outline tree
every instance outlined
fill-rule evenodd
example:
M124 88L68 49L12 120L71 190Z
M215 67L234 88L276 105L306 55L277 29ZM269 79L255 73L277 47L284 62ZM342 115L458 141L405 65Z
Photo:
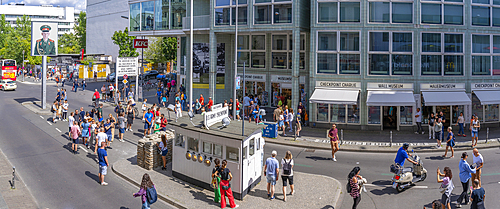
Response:
M78 24L75 24L74 28L76 37L77 37L79 47L82 47L78 50L83 49L86 51L86 12L83 12L83 11L79 13L79 16L77 20Z
M167 38L163 38L162 47L163 56L165 57L166 61L170 62L171 61L176 61L177 55L177 38L173 37L169 37Z
M59 43L58 49L58 53L61 54L77 54L79 53L81 48L79 44L79 39L75 34L69 33L67 34L63 34L58 40L58 45Z
M3 26L8 29L6 31L2 31L4 35L3 45L0 51L0 55L5 58L10 59L15 59L18 65L22 65L23 59L23 50L24 52L24 59L28 60L28 64L41 64L42 60L42 56L30 56L31 48L31 20L29 16L23 15L22 17L18 17L16 21L17 26L13 28ZM0 26L2 21L0 17Z
M128 28L126 27L124 31L118 30L120 31L115 31L112 37L111 38L113 41L113 43L119 46L119 57L137 57L139 54L136 50L133 45L133 39L137 38L134 36L128 36Z
M163 40L166 38L160 37L153 37L148 39L148 48L144 49L144 56L147 61L151 63L161 63L166 61L164 56L163 55Z
M6 19L4 14L1 14L0 17L0 48L1 50L4 46L4 44L8 34L11 32L11 28L10 24L6 22Z

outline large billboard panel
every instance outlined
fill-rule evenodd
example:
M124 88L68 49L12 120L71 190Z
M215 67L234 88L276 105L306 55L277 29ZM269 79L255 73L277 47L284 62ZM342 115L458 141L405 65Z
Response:
M58 23L50 22L32 22L31 27L31 56L57 56L58 52Z

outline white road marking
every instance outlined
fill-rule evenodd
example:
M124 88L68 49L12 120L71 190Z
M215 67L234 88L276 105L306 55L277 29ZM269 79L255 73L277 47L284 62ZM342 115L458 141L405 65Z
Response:
M52 123L48 121L47 122L48 124L52 126Z
M42 117L41 115L40 118L44 119L43 115Z
M367 186L382 187L390 187L393 185L383 185L367 184L363 184ZM427 186L413 186L410 188L415 188L426 189L429 187Z
M79 148L88 153L88 151L84 148L81 146L79 146Z
M54 128L59 132L60 132L62 131L57 128Z

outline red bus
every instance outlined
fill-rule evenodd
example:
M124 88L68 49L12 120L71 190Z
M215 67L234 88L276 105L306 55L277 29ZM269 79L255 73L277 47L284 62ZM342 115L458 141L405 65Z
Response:
M16 61L11 59L2 59L1 61L0 59L1 69L0 73L2 80L11 80L16 81L17 70Z

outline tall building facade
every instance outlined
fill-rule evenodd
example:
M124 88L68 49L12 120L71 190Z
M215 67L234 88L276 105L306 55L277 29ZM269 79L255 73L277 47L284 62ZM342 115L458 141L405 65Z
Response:
M275 106L281 94L285 99L294 109L300 101L307 106L308 117L311 124L319 127L337 123L339 127L368 130L413 130L416 123L415 113L418 107L423 111L422 123L426 125L430 112L443 112L446 118L445 127L456 123L461 112L468 121L474 114L486 126L499 123L500 86L500 24L500 3L493 0L443 0L439 1L383 0L372 1L312 0L240 0L236 1L222 0L194 0L194 54L189 56L189 0L159 0L154 1L129 1L131 34L150 36L179 36L178 68L183 72L190 67L187 61L193 59L193 74L185 77L193 76L193 91L196 99L200 93L211 95L217 103L232 97L234 81L234 61L236 56L238 76L245 66L246 71L244 88L247 94L257 95L264 106ZM238 18L238 41L235 47L235 26Z
M75 16L76 18L79 15L75 13L74 7L54 7L50 5L34 6L26 6L22 4L15 4L11 5L0 5L0 14L5 14L6 20L8 22L14 27L16 26L16 20L24 15L30 16L31 21L35 21L58 22L58 29L57 34L61 36L66 33L74 33Z
M113 62L118 55L119 47L113 43L111 38L115 31L124 30L128 25L128 20L121 17L128 17L129 12L128 9L128 4L126 0L87 0L87 20L86 53L91 54L99 54L112 55Z

